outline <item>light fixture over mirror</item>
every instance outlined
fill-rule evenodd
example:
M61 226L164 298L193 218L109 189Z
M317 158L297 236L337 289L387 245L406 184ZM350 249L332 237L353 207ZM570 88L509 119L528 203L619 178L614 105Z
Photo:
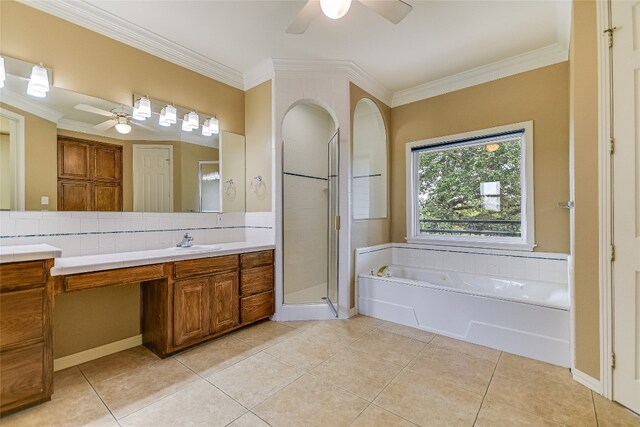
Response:
M27 88L27 94L36 97L41 98L45 98L50 89L48 76L47 71L41 64L39 65L33 65Z

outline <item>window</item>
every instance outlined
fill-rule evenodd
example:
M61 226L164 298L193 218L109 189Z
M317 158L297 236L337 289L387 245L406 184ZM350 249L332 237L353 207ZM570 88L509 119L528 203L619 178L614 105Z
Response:
M535 245L534 241L532 156L533 150L533 122L524 122L485 130L415 142L407 145L408 201L408 241L414 243L427 243L479 247L532 250Z

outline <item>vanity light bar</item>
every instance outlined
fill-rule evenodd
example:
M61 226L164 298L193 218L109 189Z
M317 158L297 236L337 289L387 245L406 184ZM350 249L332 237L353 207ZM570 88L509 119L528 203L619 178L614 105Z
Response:
M182 121L181 126L182 131L191 132L202 126L202 136L208 136L217 135L220 131L220 127L218 119L214 116L209 116L202 124L200 121L201 115L194 110L174 105L174 104L152 98L138 93L133 94L134 105L132 118L138 120L144 120L154 114L158 114L158 125L167 127Z

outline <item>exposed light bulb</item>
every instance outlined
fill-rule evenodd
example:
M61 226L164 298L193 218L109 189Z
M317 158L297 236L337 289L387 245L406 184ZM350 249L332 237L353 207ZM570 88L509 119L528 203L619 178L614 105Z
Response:
M347 13L349 9L351 4L351 0L320 0L320 5L323 12L326 16L332 19L338 19L342 17Z
M47 70L43 66L39 65L34 65L32 69L31 75L28 84L27 90L27 94L36 97L42 98L46 97L47 92L50 90Z
M6 79L5 62L3 57L0 57L0 88L3 88L5 84Z

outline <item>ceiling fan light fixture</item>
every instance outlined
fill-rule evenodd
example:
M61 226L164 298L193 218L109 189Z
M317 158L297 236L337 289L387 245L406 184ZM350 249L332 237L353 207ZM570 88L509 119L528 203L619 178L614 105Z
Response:
M46 97L47 92L50 90L47 70L41 65L34 65L32 70L28 84L27 90L27 94L35 97L42 98Z
M0 57L0 88L4 87L6 79L6 75L4 59L3 57Z
M129 125L126 117L118 117L117 121L119 122L115 125L115 130L121 134L128 134L131 130L132 129L130 125Z
M343 17L348 11L351 5L351 0L320 0L320 5L323 12L326 16L332 19L338 19Z

